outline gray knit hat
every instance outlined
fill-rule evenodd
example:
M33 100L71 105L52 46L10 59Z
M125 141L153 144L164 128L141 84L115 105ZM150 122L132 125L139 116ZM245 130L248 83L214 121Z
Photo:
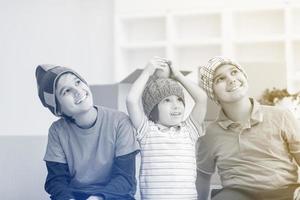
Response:
M142 102L145 114L148 118L153 109L160 101L169 96L174 95L178 96L178 97L182 98L182 99L184 103L184 95L182 87L180 86L178 82L172 79L168 78L164 78L150 77L150 78L147 83L143 92L142 98Z
M223 65L229 64L234 66L242 72L245 76L247 79L247 76L243 68L236 62L228 58L217 56L219 57L214 57L208 61L208 63L204 66L199 69L200 79L200 84L201 86L207 94L208 97L219 105L218 100L217 100L213 91L213 82L214 74L217 68Z
M35 73L37 82L38 90L38 94L41 101L43 105L49 109L53 114L57 116L61 116L58 112L58 108L55 96L56 84L57 81L59 77L63 74L67 73L71 73L78 77L80 79L85 83L87 84L87 82L78 74L73 70L69 68L58 66L53 65L49 65L45 64L47 65L40 65L36 68L36 72Z

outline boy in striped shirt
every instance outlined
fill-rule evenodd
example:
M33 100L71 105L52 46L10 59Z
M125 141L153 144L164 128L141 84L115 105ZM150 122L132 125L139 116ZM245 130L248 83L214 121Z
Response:
M195 184L196 178L196 168L195 145L196 141L203 131L203 122L206 110L206 96L203 90L195 84L186 79L180 72L170 65L170 62L165 59L159 58L153 58L147 65L140 76L133 85L127 97L127 108L131 119L137 131L137 137L141 147L141 159L140 182L141 195L142 199L171 199L190 200L197 199L197 193ZM189 117L185 120L183 120L185 105L183 90L178 82L180 82L193 98L195 104ZM173 78L168 78L171 74Z

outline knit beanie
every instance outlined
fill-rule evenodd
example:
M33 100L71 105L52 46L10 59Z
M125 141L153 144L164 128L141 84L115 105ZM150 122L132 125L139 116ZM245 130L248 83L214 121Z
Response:
M149 117L150 114L153 109L160 101L169 96L174 95L178 96L178 97L182 98L183 102L184 102L184 95L182 87L180 86L178 82L172 79L168 78L159 78L152 76L148 81L143 92L142 97L142 102L144 111L146 116Z
M243 73L246 78L247 78L247 76L243 68L236 62L228 58L222 57L213 57L213 58L209 60L207 64L199 69L200 79L200 84L201 86L204 90L209 98L218 104L219 104L214 93L213 88L213 82L214 74L217 68L223 65L229 64L234 66Z
M56 83L60 76L66 73L71 73L78 77L80 79L85 83L87 84L87 82L78 74L73 70L69 68L58 66L44 64L46 65L41 65L37 66L35 74L36 76L38 90L38 94L41 101L43 105L49 109L53 114L57 116L61 116L58 111L58 102L56 102L55 92L56 88Z

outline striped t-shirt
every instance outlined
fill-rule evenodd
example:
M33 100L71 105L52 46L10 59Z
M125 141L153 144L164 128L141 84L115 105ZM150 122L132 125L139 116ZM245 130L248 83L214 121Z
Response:
M189 117L185 122L183 122L177 127L165 128L145 118L138 130L137 137L140 143L141 149L140 187L142 199L151 199L155 200L162 199L171 199L190 200L197 199L197 193L195 184L196 178L196 167L195 144L199 136L199 133Z

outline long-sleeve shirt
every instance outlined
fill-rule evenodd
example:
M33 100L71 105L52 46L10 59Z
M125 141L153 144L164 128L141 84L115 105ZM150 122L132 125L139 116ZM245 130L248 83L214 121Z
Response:
M139 146L135 137L135 131L130 120L126 114L100 106L96 106L98 112L96 122L92 127L85 129L78 126L72 121L62 118L54 122L49 129L47 148L44 159L47 163L49 173L54 171L56 180L49 174L46 183L52 180L55 184L45 187L51 196L56 195L62 196L67 195L62 200L74 196L78 199L86 199L85 196L80 198L75 195L92 195L96 194L101 195L108 199L114 199L116 194L120 195L122 200L126 190L128 196L133 197L135 190L135 184L127 175L131 173L135 168L134 158L125 156L135 152L139 150ZM57 184L61 186L63 182L69 189L55 189ZM50 168L59 164L65 164L58 167Z
M133 197L135 190L136 185L135 172L135 157L138 151L125 155L121 156L115 158L111 174L111 179L107 184L95 185L90 186L86 188L81 188L79 189L73 188L69 185L71 177L67 164L55 162L46 161L48 173L46 181L45 186L46 191L51 195L51 200L68 200L73 198L77 200L85 199L91 195L100 196L106 200L121 199L134 199Z

